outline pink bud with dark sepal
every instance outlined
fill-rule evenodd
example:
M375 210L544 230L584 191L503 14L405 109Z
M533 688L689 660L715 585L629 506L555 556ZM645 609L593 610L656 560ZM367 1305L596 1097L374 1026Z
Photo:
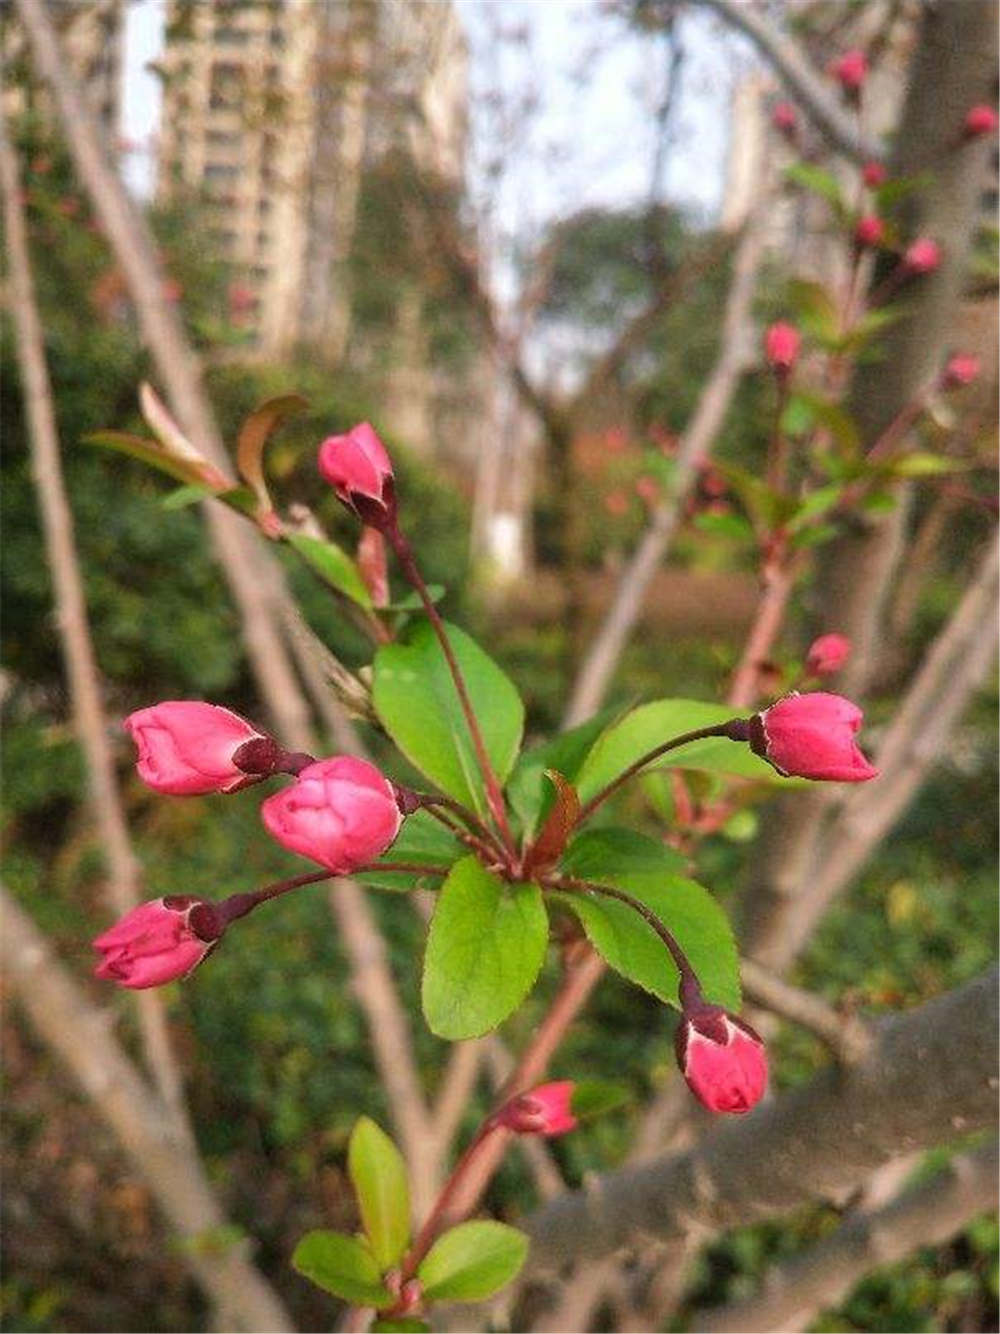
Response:
M774 128L787 137L794 138L798 125L798 113L793 103L784 100L776 103L772 110L771 121Z
M930 238L922 237L914 240L906 249L903 255L902 262L903 268L909 273L915 275L929 274L939 267L941 259L941 249L937 242Z
M678 1064L691 1091L708 1110L718 1113L743 1114L751 1110L761 1099L766 1089L768 1070L764 1044L758 1034L747 1024L721 1007L699 1000L685 1007L674 1039Z
M814 676L830 675L840 670L848 659L852 648L851 641L845 636L835 632L818 637L811 645L806 656L806 672Z
M222 932L222 926L212 905L194 896L179 895L157 899L134 908L112 927L93 940L93 947L103 955L94 975L131 989L144 989L161 985L189 974L212 949Z
M793 367L798 357L802 340L796 327L786 322L780 321L772 324L766 331L764 341L765 355L771 367L780 374L787 374Z
M846 52L829 66L830 72L846 93L857 94L863 85L868 74L868 63L866 55L861 49L855 48Z
M259 764L245 770L238 763L244 747L251 753L269 749L277 755L281 753L277 744L248 721L228 709L202 701L165 701L130 714L123 722L138 747L137 771L144 782L155 791L171 795L195 795L233 792L264 775Z
M941 387L947 389L961 388L970 384L980 375L980 359L972 354L954 354L947 362L941 377Z
M986 104L977 104L969 109L964 119L963 126L964 134L969 138L976 138L992 134L997 130L999 121L997 113L993 106Z
M885 235L885 225L883 219L876 214L861 216L857 221L854 232L854 238L856 245L860 248L876 247L882 243Z
M864 185L871 189L876 189L886 182L888 172L882 163L875 161L869 161L862 167L862 178Z
M295 783L261 803L261 818L268 832L285 847L323 865L336 874L347 874L379 857L395 840L403 819L392 784L370 763L348 755L310 763L298 773Z
M390 458L374 428L365 421L342 435L328 437L319 447L318 464L321 475L334 489L339 499L367 524L382 530L395 513L394 471Z
M878 770L871 765L855 742L854 737L860 728L863 716L862 711L852 702L840 696L824 692L812 692L804 694L791 693L749 720L749 742L754 752L768 760L781 775L824 781L862 782L878 777Z
M515 1097L506 1103L495 1116L496 1123L520 1134L561 1135L574 1129L578 1123L571 1110L571 1106L575 1085L573 1081L555 1081L537 1087L529 1092Z

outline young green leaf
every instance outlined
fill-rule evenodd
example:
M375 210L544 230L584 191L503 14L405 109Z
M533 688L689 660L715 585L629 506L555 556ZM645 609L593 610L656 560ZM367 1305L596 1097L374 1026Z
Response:
M384 863L403 862L438 865L448 868L465 853L465 849L452 834L425 810L419 810L406 818L399 835L391 847L383 853L379 860ZM407 891L420 886L432 887L438 883L435 878L411 872L394 872L387 867L376 870L355 872L353 878L364 884L387 890Z
M786 168L785 174L787 179L803 186L827 199L833 206L838 215L843 213L844 209L840 187L836 177L830 172L811 163L796 162Z
M549 927L540 889L531 883L509 886L484 869L473 855L457 862L439 892L427 942L422 987L423 1012L432 1031L444 1039L455 1040L479 1036L501 1024L517 1007L535 983L544 958Z
M366 610L370 610L372 606L371 597L354 560L334 542L298 533L288 533L285 539L298 553L309 567L327 584Z
M372 1322L369 1327L371 1334L423 1334L431 1328L426 1322L412 1317L387 1317Z
M362 1305L380 1307L390 1305L394 1298L382 1282L379 1268L369 1248L357 1238L328 1230L317 1230L307 1233L298 1243L292 1257L292 1265L298 1272L326 1291L346 1301Z
M575 785L584 804L644 754L674 736L726 721L735 715L728 706L681 699L663 699L640 706L610 727L597 739L576 776ZM654 768L701 769L770 781L778 780L775 771L744 744L724 738L709 738L689 743L665 754L654 762Z
M404 755L445 792L485 816L487 805L475 750L445 656L429 623L422 620L415 625L405 641L382 646L374 657L373 701L379 718ZM447 632L481 730L486 750L499 781L503 783L516 760L523 728L524 709L514 685L488 655L463 631L448 625Z
M576 877L619 887L652 909L677 940L701 982L707 999L731 1009L739 1010L740 994L738 959L733 933L725 913L704 887L676 872L675 854L654 841L628 831L593 830L584 832L569 848L563 860L563 870ZM578 916L591 943L613 969L670 1004L677 1006L679 974L662 940L634 909L623 903L594 894L566 893L558 896Z
M405 1164L393 1141L368 1117L360 1117L351 1134L348 1155L348 1172L357 1195L364 1228L379 1270L385 1271L400 1261L410 1241L410 1196Z
M263 451L270 436L284 418L307 407L307 401L298 394L289 394L268 399L249 415L242 424L238 435L236 460L239 473L253 492L260 506L266 509L272 508L263 468Z
M517 1275L527 1255L528 1238L516 1229L495 1221L472 1221L460 1224L446 1232L435 1242L418 1269L424 1297L430 1301L476 1301L491 1297Z
M571 1113L579 1121L585 1121L618 1109L631 1101L631 1091L623 1084L594 1080L583 1080L575 1083L570 1102Z

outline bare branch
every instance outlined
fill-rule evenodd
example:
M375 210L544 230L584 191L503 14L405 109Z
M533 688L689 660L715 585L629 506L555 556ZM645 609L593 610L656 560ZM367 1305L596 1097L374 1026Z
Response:
M743 959L740 966L744 992L750 1000L765 1009L813 1032L825 1043L841 1063L850 1064L864 1058L871 1049L872 1036L866 1024L856 1016L840 1013L816 995L786 983L753 960Z
M697 0L702 4L718 13L728 24L748 37L768 59L799 103L833 147L856 161L882 160L884 154L883 146L865 134L856 121L839 103L806 56L791 38L775 29L754 7L739 0Z
M929 1181L907 1190L878 1211L853 1215L828 1238L766 1275L758 1296L720 1308L710 1308L692 1313L691 1327L710 1334L737 1334L745 1330L764 1331L807 1327L821 1310L838 1305L864 1275L876 1267L900 1261L919 1247L943 1244L981 1213L997 1208L998 1148L993 1144L975 1153L956 1157L947 1169Z
M717 1124L699 1145L688 1152L603 1176L586 1190L563 1195L535 1214L526 1225L532 1241L527 1273L550 1270L573 1260L586 1260L645 1239L679 1240L693 1233L707 1237L723 1229L786 1213L817 1198L834 1196L862 1180L902 1149L926 1148L995 1123L997 978L995 969L972 982L913 1011L888 1019L880 1028L870 1057L847 1070L829 1066L804 1088L757 1108L750 1116ZM976 1033L975 1042L956 1041L956 1034Z
M95 1008L67 972L29 918L6 891L0 890L4 927L0 939L4 971L19 1002L37 1033L65 1064L146 1181L173 1230L194 1243L204 1234L226 1222L198 1163L157 1100L112 1035L110 1014ZM178 1251L218 1311L219 1328L247 1331L294 1330L290 1316L248 1256L246 1242L227 1249L195 1244Z
M672 493L654 510L648 528L623 573L609 609L578 672L563 721L564 727L573 727L594 713L601 703L626 642L640 614L645 593L676 532L682 504L694 478L698 462L709 454L747 361L746 349L751 304L757 271L763 251L766 207L760 205L746 227L736 253L724 320L719 356L679 447Z

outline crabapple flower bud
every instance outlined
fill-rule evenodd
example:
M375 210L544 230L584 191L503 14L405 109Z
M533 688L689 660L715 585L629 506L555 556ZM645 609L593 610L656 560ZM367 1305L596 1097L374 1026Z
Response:
M963 387L973 382L978 376L980 372L980 363L979 358L971 354L956 354L949 359L942 374L941 383L943 388L956 388Z
M806 671L813 676L829 675L839 671L849 657L852 646L849 638L837 633L831 633L818 637L811 645L806 656Z
M863 717L862 711L852 702L840 696L823 691L803 694L792 693L751 718L749 724L749 744L755 752L770 762L780 774L816 780L859 782L878 777L878 770L871 765L854 741Z
M991 134L995 132L998 126L998 114L990 104L977 104L969 109L964 120L964 132L967 137L974 138Z
M221 935L221 928L213 906L193 896L181 895L162 898L142 904L129 912L116 924L93 941L93 946L103 956L95 971L95 975L131 989L144 989L160 985L187 975L202 961Z
M845 92L856 95L861 88L868 74L868 63L865 53L859 49L852 49L831 64L830 72L837 80Z
M771 117L772 125L780 132L788 137L794 136L798 123L798 116L795 106L789 101L779 101L773 108Z
M872 189L877 189L887 180L887 170L880 162L871 161L864 164L862 171L862 178L864 185Z
M354 757L344 756L314 762L301 770L293 784L261 803L261 817L268 832L285 847L315 861L337 874L346 874L379 857L397 837L403 819L392 786L374 765Z
M276 755L279 751L276 743L240 716L223 707L200 701L165 701L130 714L123 722L138 747L137 771L144 782L155 791L172 795L197 795L214 792L230 793L264 775L256 764L248 772L238 764L241 749L251 742L256 749L271 747Z
M766 330L764 342L766 357L772 368L780 374L788 374L798 357L801 341L799 331L789 323L779 321L773 324Z
M572 1081L556 1081L539 1086L527 1093L511 1098L496 1115L496 1123L520 1134L561 1135L575 1128L578 1123L570 1108L575 1085Z
M854 234L855 243L860 248L879 246L884 238L885 226L882 217L872 214L860 217L856 224Z
M918 238L911 243L904 252L902 263L905 269L911 274L926 274L932 272L940 265L941 253L939 245L932 238Z
M679 1067L692 1092L709 1111L739 1114L748 1112L762 1098L767 1082L767 1060L763 1042L750 1026L720 1007L701 1001L685 1008L676 1033L675 1044Z
M318 456L319 471L345 505L372 527L382 528L395 512L394 473L391 461L378 435L369 423L363 422L342 435L328 437L320 446Z

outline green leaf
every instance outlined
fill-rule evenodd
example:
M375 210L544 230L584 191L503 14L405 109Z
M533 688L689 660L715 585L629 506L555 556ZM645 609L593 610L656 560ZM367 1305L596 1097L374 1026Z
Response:
M754 535L752 527L744 516L733 513L720 514L704 512L695 516L693 525L701 531L714 535L742 541L752 540Z
M379 859L383 862L406 862L442 865L448 868L467 851L455 837L425 810L419 810L406 818L395 842ZM431 877L410 872L393 872L385 867L374 870L354 872L352 877L362 883L381 889L405 891L431 883Z
M831 483L817 489L807 496L799 506L789 524L789 532L795 532L805 527L819 515L832 508L840 501L845 488L839 483Z
M793 278L788 285L788 300L796 314L798 322L806 331L824 340L838 335L840 318L836 303L825 287L817 282Z
M729 720L734 716L734 710L728 706L681 699L664 699L640 706L610 727L598 738L576 776L575 785L584 804L643 755L674 736ZM752 752L747 744L730 741L726 738L709 738L689 743L665 754L654 762L652 769L677 768L706 770L771 781L780 781L772 767Z
M703 886L675 872L676 854L652 840L630 833L632 851L627 850L620 830L612 840L606 830L591 830L581 835L568 851L562 864L567 872L579 878L606 883L626 891L652 910L674 935L698 975L707 999L731 1009L740 1009L740 991L737 947L725 912ZM558 898L578 916L591 943L613 969L673 1006L678 1006L678 971L662 940L634 909L623 903L594 894L560 893Z
M783 521L792 507L793 503L748 470L734 465L718 463L717 469L740 500L756 527L764 529L772 528Z
M517 1275L527 1257L528 1237L514 1228L495 1221L473 1221L460 1224L446 1232L435 1242L418 1269L424 1297L431 1301L473 1301L488 1298L501 1289Z
M369 1248L357 1238L329 1230L317 1230L307 1233L298 1243L292 1257L292 1265L298 1272L326 1291L348 1302L378 1307L392 1304L393 1296L382 1283L379 1268Z
M535 747L521 755L511 776L507 791L512 806L528 834L532 833L551 808L556 793L545 777L546 770L553 769L572 782L593 743L616 714L615 710L605 710L582 724L558 735L550 741Z
M105 447L125 454L149 465L185 484L204 485L203 471L197 463L166 453L157 442L129 433L110 430L102 430L84 435L81 440L87 444Z
M787 179L819 194L830 202L838 213L843 212L843 204L839 182L833 174L813 164L804 162L796 162L787 167L785 173Z
M299 554L310 568L325 582L336 590L367 610L372 608L371 597L355 562L342 548L332 541L303 534L289 533L285 539Z
M180 487L168 493L159 503L164 510L178 510L202 501L217 494L214 490L203 483L192 483Z
M548 923L540 889L535 884L507 885L483 868L473 855L458 861L439 892L427 942L422 987L423 1010L430 1028L438 1036L451 1040L475 1037L497 1027L515 1010L537 980L547 945Z
M962 461L923 451L914 451L903 455L891 461L886 470L897 476L910 477L929 476L964 470L967 466Z
M263 453L265 445L278 424L289 415L304 410L308 405L307 401L296 393L268 399L246 418L240 429L237 442L237 469L252 491L261 507L268 509L272 508L263 470Z
M423 1321L412 1317L393 1317L373 1321L368 1328L374 1334L415 1334L421 1334L425 1331L430 1331L430 1325Z
M570 1102L570 1110L578 1121L585 1121L618 1109L630 1102L632 1098L631 1090L625 1084L594 1080L583 1080L575 1083Z
M424 604L418 593L412 592L387 605L383 610L394 612L404 612L421 610ZM436 584L429 584L426 589L428 595L432 603L437 604L444 596L447 590L444 585Z
M824 426L831 436L846 450L855 454L860 449L860 438L857 427L852 417L842 406L822 396L804 391L798 391L797 400L812 413L813 423Z
M403 754L444 792L485 815L487 810L483 781L470 734L443 651L429 622L422 620L415 624L405 641L382 646L375 655L373 701L380 720ZM481 730L486 750L499 781L503 784L517 756L523 728L524 706L508 677L470 637L450 625L447 632Z
M406 1167L401 1155L390 1137L370 1118L360 1117L352 1131L348 1154L348 1171L357 1196L364 1227L379 1271L384 1271L399 1263L408 1247L410 1236L410 1198Z

